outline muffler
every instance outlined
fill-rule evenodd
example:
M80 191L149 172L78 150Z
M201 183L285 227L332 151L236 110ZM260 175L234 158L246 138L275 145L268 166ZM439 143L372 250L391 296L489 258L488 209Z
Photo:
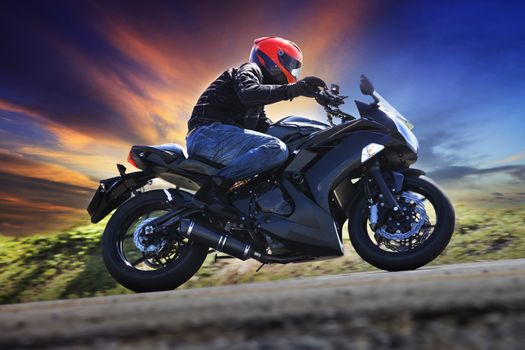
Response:
M242 260L246 260L254 256L255 251L251 245L242 242L230 236L226 233L218 233L214 230L199 223L192 219L181 219L179 229L180 233L189 239L201 244L205 245L211 248Z

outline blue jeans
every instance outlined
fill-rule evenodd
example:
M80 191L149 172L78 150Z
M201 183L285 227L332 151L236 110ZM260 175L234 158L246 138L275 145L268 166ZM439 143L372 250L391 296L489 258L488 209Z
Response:
M269 135L231 125L223 124L217 122L210 125L203 125L198 127L189 134L186 138L187 151L190 156L193 154L226 166L218 172L217 175L229 180L234 181L245 179L262 172L282 165L286 160L288 156L288 150L285 144L281 140Z

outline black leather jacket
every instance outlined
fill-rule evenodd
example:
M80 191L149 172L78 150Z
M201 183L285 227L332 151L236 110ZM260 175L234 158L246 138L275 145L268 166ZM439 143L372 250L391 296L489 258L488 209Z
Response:
M190 131L197 126L217 122L234 125L244 128L265 132L272 123L265 115L264 106L273 103L289 99L289 85L280 85L266 84L269 80L264 76L260 67L253 63L246 63L237 68L229 69L222 74L203 92L194 108L188 124L188 130Z

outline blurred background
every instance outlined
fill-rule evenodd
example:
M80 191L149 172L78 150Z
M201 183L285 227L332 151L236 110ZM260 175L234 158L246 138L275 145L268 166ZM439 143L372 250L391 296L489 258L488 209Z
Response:
M423 169L445 189L457 207L457 231L451 245L435 263L443 263L525 256L525 137L524 103L525 97L525 28L521 19L525 5L519 1L264 1L121 1L3 1L0 5L0 278L0 303L122 293L128 292L107 275L100 260L98 245L104 224L90 225L85 208L100 179L115 176L115 163L124 163L131 144L184 143L187 119L202 90L226 69L245 63L255 37L280 35L297 43L304 53L303 76L314 75L341 85L341 92L351 97L342 109L356 115L353 99L368 100L358 92L359 75L364 73L373 81L378 91L414 124L421 148L417 167ZM264 269L256 275L254 263L213 262L212 256L200 273L184 286L189 287L372 269L356 257L349 246L349 256L334 261ZM287 115L300 115L324 121L325 113L313 100L301 98L268 106L267 114L274 122Z

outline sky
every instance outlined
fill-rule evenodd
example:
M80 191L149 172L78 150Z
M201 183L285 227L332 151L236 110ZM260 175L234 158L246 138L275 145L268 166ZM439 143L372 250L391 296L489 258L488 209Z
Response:
M416 167L423 169L456 199L491 205L511 205L525 202L525 26L522 19L525 6L519 1L271 1L197 1L3 1L0 5L0 234L19 235L65 229L77 223L89 223L85 208L100 179L116 175L115 163L124 163L130 146L136 144L184 143L187 121L199 96L211 81L228 68L238 66L246 61L255 38L275 35L290 39L301 47L304 55L303 76L318 75L326 81L340 84L342 93L350 96L342 109L357 115L352 99L367 100L358 90L359 75L365 73L383 96L414 124L421 149ZM300 115L324 121L323 109L310 99L300 98L267 106L267 113L274 122L287 115Z

